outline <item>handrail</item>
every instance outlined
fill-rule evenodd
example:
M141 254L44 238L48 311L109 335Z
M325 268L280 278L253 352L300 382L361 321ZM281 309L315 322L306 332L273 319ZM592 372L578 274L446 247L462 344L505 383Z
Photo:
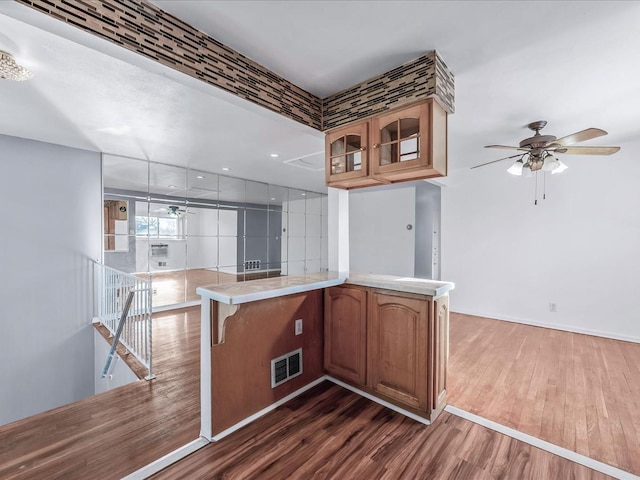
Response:
M148 369L147 381L154 378L152 366L152 290L151 281L123 272L96 262L96 286L98 311L96 315L101 323L110 333L116 337L111 348L114 352L118 342L122 345ZM129 303L129 296L133 297Z
M132 289L128 294L116 332L113 338L113 341L104 366L102 374L102 378L106 378L108 376L111 365L114 358L117 346L133 300L135 293Z

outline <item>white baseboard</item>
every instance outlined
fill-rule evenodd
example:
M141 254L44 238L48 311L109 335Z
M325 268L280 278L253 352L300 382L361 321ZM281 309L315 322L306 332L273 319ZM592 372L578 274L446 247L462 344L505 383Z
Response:
M636 343L640 343L640 337L625 335L621 335L609 332L582 328L568 325L542 322L521 318L478 312L456 310L451 312L474 316L529 325L574 333L584 334L594 336Z
M191 454L210 443L207 439L201 437L177 449L132 473L122 478L122 480L143 480L152 476L171 465Z
M602 473L621 480L640 480L640 477L624 471L612 466L598 461L559 446L497 423L493 421L460 409L451 405L446 405L445 411L490 429L548 452Z
M274 403L250 416L225 430L215 435L210 439L213 441L218 441L241 428L249 424L280 406L319 384L327 379L326 375L321 377L286 396Z

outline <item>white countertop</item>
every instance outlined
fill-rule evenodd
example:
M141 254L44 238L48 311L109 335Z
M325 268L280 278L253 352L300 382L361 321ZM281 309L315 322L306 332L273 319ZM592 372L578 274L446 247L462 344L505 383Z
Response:
M408 293L412 293L436 297L444 294L455 288L455 284L451 282L439 281L427 279L403 277L387 275L365 274L351 273L348 277L345 283L350 284L376 288L391 290Z
M309 291L339 285L343 283L424 295L435 297L445 294L454 287L454 283L432 280L384 275L362 274L350 274L348 278L335 272L322 272L305 275L276 277L235 283L198 287L195 291L203 297L227 304L233 305Z
M306 275L274 277L228 284L216 285L205 287L198 287L195 292L203 297L227 304L238 304L320 289L345 283L345 278L334 272L321 272Z

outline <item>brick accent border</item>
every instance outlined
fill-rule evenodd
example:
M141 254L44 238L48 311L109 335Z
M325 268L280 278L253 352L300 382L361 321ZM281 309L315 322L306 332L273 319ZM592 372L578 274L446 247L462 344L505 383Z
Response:
M292 119L317 129L321 129L322 100L246 57L146 1L114 0L15 0L20 3L152 59L164 65L182 72Z
M409 102L434 96L448 113L454 113L454 78L446 65L436 51L432 51L417 59L330 96L323 100L323 131L336 127L383 112Z
M22 4L168 66L310 127L323 131L380 113L408 102L433 96L450 113L454 113L454 77L435 50L399 67L323 99L315 96L145 0L14 0Z

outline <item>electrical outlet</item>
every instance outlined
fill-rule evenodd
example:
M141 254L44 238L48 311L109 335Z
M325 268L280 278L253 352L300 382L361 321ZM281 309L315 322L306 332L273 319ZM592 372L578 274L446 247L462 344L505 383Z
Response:
M299 335L302 334L303 330L303 323L302 319L297 319L295 322L295 335Z
M557 312L557 304L555 303L549 303L549 311L552 312Z

